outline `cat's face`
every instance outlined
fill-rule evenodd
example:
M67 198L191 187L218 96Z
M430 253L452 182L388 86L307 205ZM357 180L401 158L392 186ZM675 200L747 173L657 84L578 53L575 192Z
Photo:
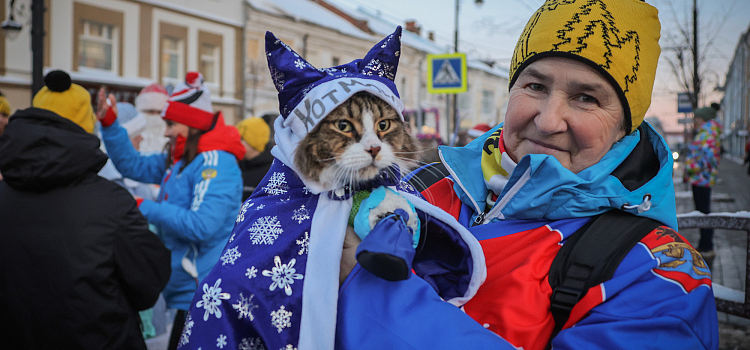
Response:
M402 172L408 171L415 165L418 158L418 146L413 137L409 135L396 111L384 101L368 93L357 93L335 109L320 122L299 144L295 156L295 164L302 175L327 187L338 188L345 185L352 185L373 179L384 169L397 165Z

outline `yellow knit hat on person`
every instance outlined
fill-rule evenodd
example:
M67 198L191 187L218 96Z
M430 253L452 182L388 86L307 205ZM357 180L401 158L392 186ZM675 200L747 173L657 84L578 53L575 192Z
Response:
M49 110L56 113L61 116L72 121L89 133L93 133L96 120L91 102L91 96L89 92L78 84L73 84L69 75L63 71L59 70L55 70L48 73L44 78L45 85L34 97L32 103L33 107Z
M241 121L237 124L237 128L243 140L253 148L260 152L264 151L266 146L270 139L270 128L266 122L261 118L255 117L251 117Z
M617 91L624 109L626 129L632 132L642 123L646 112L650 105L657 64L660 53L660 25L657 9L641 0L547 0L533 15L524 29L515 48L510 67L510 87L512 87L520 72L534 61L547 57L561 57L573 59L588 64L603 75Z
M0 113L4 114L7 116L9 116L11 112L11 107L9 102L4 96L0 95Z

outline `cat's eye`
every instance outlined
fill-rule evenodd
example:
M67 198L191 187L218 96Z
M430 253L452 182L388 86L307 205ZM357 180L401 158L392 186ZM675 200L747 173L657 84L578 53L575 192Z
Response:
M337 129L341 131L346 133L351 132L353 128L351 122L344 120L339 120L335 122Z
M378 122L378 131L385 131L389 129L391 124L391 121L389 120L380 120L382 121Z

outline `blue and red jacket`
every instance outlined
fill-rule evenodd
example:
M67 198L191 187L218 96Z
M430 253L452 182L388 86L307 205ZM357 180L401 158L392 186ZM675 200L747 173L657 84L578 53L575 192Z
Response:
M417 278L399 282L384 282L357 267L343 284L339 301L339 320L337 338L339 348L441 349L445 348L544 349L550 340L554 326L550 305L549 267L567 238L596 215L612 209L618 209L654 219L664 224L646 235L622 260L611 279L591 288L573 309L569 320L551 343L553 349L614 349L663 348L718 349L718 325L709 270L701 257L677 231L671 154L663 139L645 122L642 128L617 142L600 162L576 174L562 167L555 158L545 155L527 155L516 165L494 206L487 206L487 191L479 162L485 141L501 127L495 128L463 148L440 148L440 157L451 175L435 183L423 192L424 198L448 212L469 229L479 241L485 253L487 278L474 297L459 309L444 306L429 285ZM659 171L642 170L650 167Z

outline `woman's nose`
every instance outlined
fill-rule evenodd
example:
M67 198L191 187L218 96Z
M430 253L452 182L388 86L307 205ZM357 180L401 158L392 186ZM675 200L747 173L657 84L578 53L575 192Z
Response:
M541 105L537 116L535 119L535 123L539 131L544 134L553 134L566 131L567 129L567 124L566 119L569 112L569 107L564 97L551 94Z

